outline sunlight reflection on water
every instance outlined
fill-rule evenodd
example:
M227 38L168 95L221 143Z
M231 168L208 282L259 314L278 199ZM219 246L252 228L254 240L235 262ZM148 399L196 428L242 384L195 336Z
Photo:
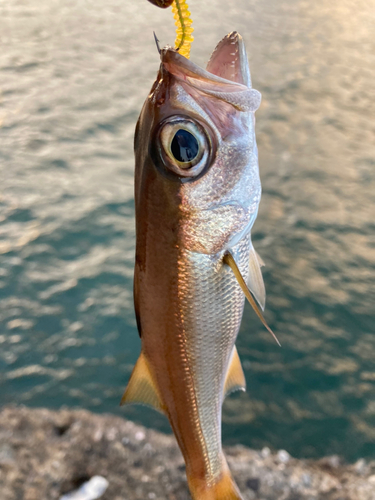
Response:
M192 59L203 66L219 38L236 28L246 39L254 85L264 98L256 119L263 194L259 216L254 229L254 244L266 263L264 274L268 294L266 316L284 346L278 350L247 307L237 344L248 382L248 392L227 400L224 406L224 441L286 449L296 456L314 456L337 453L351 459L374 454L375 395L374 286L375 251L374 238L375 147L374 142L374 1L309 2L301 0L270 1L240 0L230 9L217 0L205 3L190 0L195 28ZM55 407L68 405L121 414L166 431L168 427L163 417L140 408L119 409L118 404L139 350L132 301L132 277L134 257L133 156L132 144L135 122L159 66L151 30L155 29L162 43L174 42L173 16L143 1L142 12L137 3L117 0L68 1L44 0L27 2L12 0L0 6L0 182L0 345L0 402Z

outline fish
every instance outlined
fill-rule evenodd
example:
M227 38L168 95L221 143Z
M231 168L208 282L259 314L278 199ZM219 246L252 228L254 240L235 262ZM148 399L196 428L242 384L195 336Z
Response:
M236 390L245 390L246 384L235 342L240 327L246 294L260 318L264 321L261 311L265 304L265 291L261 269L263 263L252 245L251 231L257 216L261 194L254 114L261 102L261 93L253 88L244 40L237 32L231 32L218 43L205 70L168 46L160 50L160 68L137 122L134 141L135 169L136 250L134 276L134 306L141 343L141 352L122 399L122 404L136 403L149 405L167 416L184 458L189 489L194 500L229 500L242 498L229 470L222 448L221 435L222 404L226 396Z

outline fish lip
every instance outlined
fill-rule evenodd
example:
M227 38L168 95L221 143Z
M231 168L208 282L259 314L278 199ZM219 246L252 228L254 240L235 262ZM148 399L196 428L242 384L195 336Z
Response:
M244 90L248 88L246 85L218 76L201 67L180 54L173 48L169 46L165 46L161 51L160 55L162 64L167 71L180 80L185 81L191 78L204 80L208 83L233 86L238 91Z
M222 39L213 53L207 67L226 76L231 75L232 79L228 79L200 67L180 54L174 49L168 46L161 50L161 70L171 75L185 87L187 86L207 95L219 99L232 105L240 111L249 112L255 112L261 101L261 94L256 90L251 88L251 81L245 48L241 37L236 33L234 39L231 33ZM228 63L233 56L233 66ZM235 43L235 49L231 46Z
M213 52L207 65L206 70L213 74L234 82L244 85L250 89L252 86L247 54L244 41L241 35L238 32L234 31L227 35L218 43Z
M188 78L197 78L206 80L214 84L224 85L226 84L238 86L238 90L243 90L243 87L251 88L251 80L248 62L245 45L242 37L238 32L234 31L224 37L216 46L205 69L202 68L190 60L181 55L177 50L170 46L163 47L160 52L161 61L165 69L181 80L185 80ZM225 78L219 74L228 74L228 66L233 66L232 78ZM235 52L229 52L230 49Z

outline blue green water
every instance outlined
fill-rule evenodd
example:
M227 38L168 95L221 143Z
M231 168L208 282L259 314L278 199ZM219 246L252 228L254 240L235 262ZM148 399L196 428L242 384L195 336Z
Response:
M375 37L375 0L341 0L337 2L294 0L239 0L235 2L191 0L196 36L191 58L202 66L221 37L235 28L246 38L254 85L264 97L256 118L263 195L254 232L254 245L266 263L264 276L267 292L266 318L283 345L280 350L247 306L237 344L247 378L248 392L227 399L223 411L223 441L257 447L283 448L296 456L313 457L337 453L349 459L375 456L375 315L374 311L375 227ZM141 407L118 408L119 401L140 349L132 302L132 278L134 255L133 159L132 141L135 122L159 66L151 30L155 29L162 44L174 43L173 15L141 0L9 0L0 4L0 404L58 407L65 405L118 414L168 432L166 419L154 411Z

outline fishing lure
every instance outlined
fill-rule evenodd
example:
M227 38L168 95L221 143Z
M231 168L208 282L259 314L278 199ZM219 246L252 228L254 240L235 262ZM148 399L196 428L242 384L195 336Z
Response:
M172 5L172 11L174 15L175 22L176 28L176 34L175 47L178 52L189 60L190 54L190 48L194 38L191 33L193 32L191 15L188 9L188 4L187 6L186 0L175 0Z
M176 30L175 48L180 54L189 59L190 55L190 48L194 38L192 35L193 32L191 15L186 0L148 0L153 4L159 7L166 8L172 5L172 11L174 15Z

